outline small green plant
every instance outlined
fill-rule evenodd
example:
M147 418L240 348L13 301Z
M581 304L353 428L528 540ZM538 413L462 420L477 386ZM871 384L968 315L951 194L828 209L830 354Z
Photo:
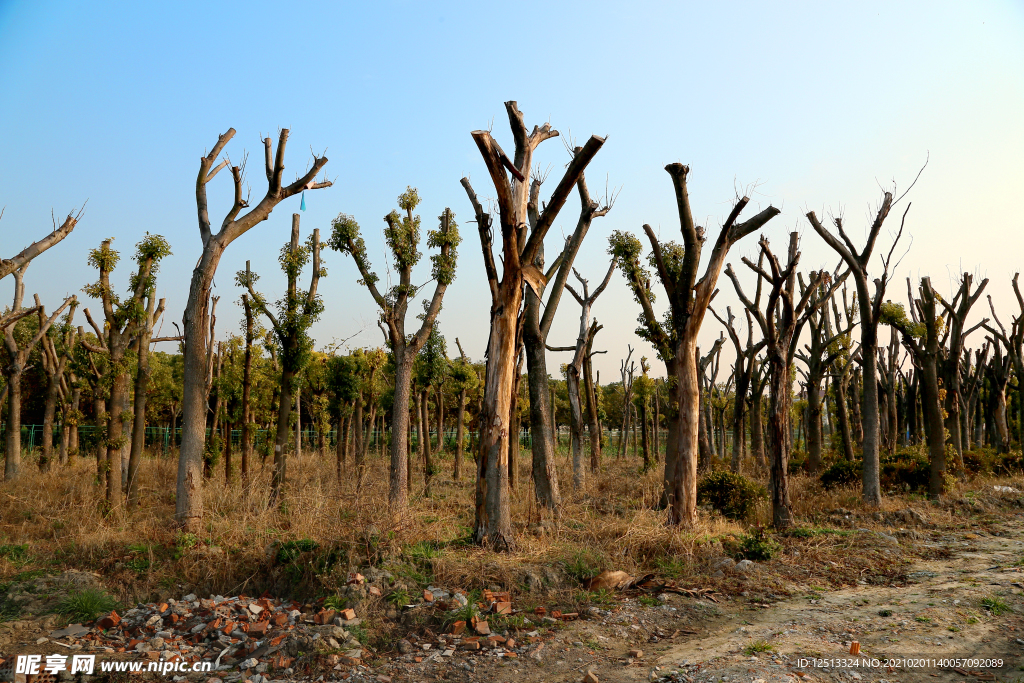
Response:
M345 599L337 595L332 595L325 598L323 605L324 609L340 610L344 608Z
M657 598L653 596L644 594L638 597L638 601L643 605L649 607L655 607L661 604Z
M893 611L888 609L883 609L878 611L878 615L882 617L890 617L893 615Z
M16 545L0 545L0 557L4 558L13 563L18 564L22 564L28 560L28 544L18 544Z
M365 645L369 642L369 634L365 627L361 625L347 626L347 629L354 639Z
M318 543L310 539L301 539L282 543L278 548L275 557L278 564L286 564L295 560L303 553L315 551L320 547Z
M774 650L774 646L765 640L758 640L751 643L744 649L744 653L748 656L752 656L759 653L770 652Z
M442 553L436 542L426 541L421 541L406 547L403 551L404 555L414 562L421 563L425 563L432 559L441 557Z
M756 527L749 533L742 536L734 552L736 559L746 559L754 561L768 561L781 552L782 546L776 541L768 530L762 527Z
M603 562L602 558L596 553L589 550L581 550L576 552L570 557L563 561L563 564L566 574L580 584L584 583L600 573Z
M1010 611L1010 607L998 597L992 596L981 599L981 606L997 617Z
M976 617L972 616L968 618L966 623L970 625L974 625L979 623L979 619Z
M412 599L410 594L404 590L393 590L387 595L386 599L388 603L395 607L399 607L410 604Z
M758 499L766 496L765 490L755 482L741 475L726 471L713 471L698 482L697 495L698 504L710 506L728 518L740 521L747 519L753 514Z
M932 620L928 617L922 616L915 616L915 621L922 623L928 623Z
M114 598L99 590L90 588L74 592L65 597L58 605L55 611L71 621L79 621L83 623L93 621L103 614L109 612L117 607L118 603Z

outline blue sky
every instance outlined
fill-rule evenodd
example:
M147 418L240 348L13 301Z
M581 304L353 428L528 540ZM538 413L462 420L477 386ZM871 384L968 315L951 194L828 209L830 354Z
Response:
M146 231L167 236L175 250L159 276L170 320L180 320L190 273L200 252L194 190L199 158L229 126L239 131L227 150L234 161L253 153L248 178L253 198L265 192L259 136L291 128L286 175L303 172L313 150L326 150L335 187L308 194L302 232L323 231L338 212L354 214L364 230L374 265L383 276L382 219L408 184L419 188L424 227L450 205L464 230L458 274L439 318L453 353L456 335L475 359L484 353L489 306L472 212L458 180L468 174L481 194L492 194L469 131L490 126L506 148L512 147L502 102L515 98L530 124L546 122L580 142L593 133L609 137L587 174L592 189L623 188L612 213L595 222L577 264L584 275L598 280L607 268L606 239L611 230L653 225L667 238L679 239L672 189L664 164L690 163L694 213L714 231L740 189L756 186L751 211L771 203L784 211L764 232L781 251L791 229L801 231L805 268L832 267L836 259L806 224L805 211L844 212L851 233L860 237L884 186L906 187L930 154L930 163L912 193L908 227L914 240L893 284L892 299L905 300L906 276L930 275L942 292L962 268L991 278L990 290L1006 322L1014 303L1008 280L1021 266L1020 158L1024 158L1024 3L1003 1L966 3L516 3L302 3L284 13L279 3L101 3L0 0L0 109L3 113L0 250L6 257L48 231L51 207L59 217L89 199L84 219L73 235L30 267L25 284L51 306L96 278L86 263L87 250L111 235L125 257ZM300 201L295 197L228 249L216 278L221 331L238 330L234 272L250 259L269 298L282 291L276 257ZM379 344L374 308L348 257L328 252L324 319L313 332L321 344L356 334L352 345ZM632 333L638 311L618 274L593 311L605 327L598 339L603 382L616 377L627 343L653 356ZM551 344L573 343L579 308L567 297L561 305ZM228 207L230 176L220 175L211 191L211 214L218 223ZM557 174L568 157L559 140L542 144L538 159ZM572 229L579 208L574 196L553 228L553 238ZM730 262L756 253L754 234L735 247ZM702 337L717 338L719 325L709 316ZM0 301L9 300L12 281L0 283ZM725 279L720 306L733 300ZM120 282L127 282L128 259L122 261Z

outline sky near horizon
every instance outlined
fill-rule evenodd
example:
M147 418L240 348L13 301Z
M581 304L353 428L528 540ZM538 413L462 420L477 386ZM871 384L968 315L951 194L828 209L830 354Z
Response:
M326 151L331 188L307 193L302 236L319 227L325 240L333 217L343 211L360 221L374 268L386 279L383 220L407 185L419 188L423 228L432 228L446 205L454 210L463 237L457 275L438 319L454 356L456 336L473 359L481 360L487 339L489 299L472 211L459 180L468 175L481 196L494 193L469 131L489 127L506 150L513 147L502 102L516 99L529 126L546 122L580 145L591 133L609 138L586 172L592 194L622 188L611 213L593 223L576 265L595 284L608 269L607 236L615 229L636 233L648 222L666 239L681 240L667 163L688 163L693 211L713 239L738 194L751 193L747 218L770 204L783 210L762 232L781 253L792 230L801 233L802 269L834 268L838 258L809 227L805 213L842 214L853 240L860 244L884 189L905 190L928 158L919 181L884 228L878 246L887 250L906 202L912 202L890 299L906 302L906 279L930 275L939 293L950 294L961 271L984 277L1005 325L1017 308L1009 280L1021 267L1023 218L1016 198L1024 180L1024 2L701 3L305 3L285 13L277 3L127 3L0 0L0 158L0 256L9 257L51 230L50 209L60 218L89 200L82 220L70 237L35 261L26 274L27 295L38 292L50 309L97 278L86 253L110 236L123 258L114 280L125 290L134 246L147 231L166 236L175 252L161 267L157 290L168 300L164 334L180 319L200 247L194 189L199 159L230 126L238 132L225 150L234 162L251 153L247 177L254 205L266 190L260 137L290 128L285 177L303 173L314 152ZM276 258L300 203L295 196L227 249L216 278L219 334L237 333L241 312L233 274L250 259L263 293L274 301L284 289ZM326 251L327 278L320 283L327 311L312 332L319 347L346 338L350 347L380 345L375 308L349 256ZM634 334L638 307L618 273L593 309L604 328L596 338L603 383L615 380L628 343L653 360L656 354ZM563 347L576 341L579 306L564 296L549 343ZM536 160L550 169L549 194L569 157L560 139L542 143ZM574 193L550 231L549 254L575 226L580 205ZM229 207L231 176L223 173L211 183L211 216L216 227ZM747 288L755 281L739 258L756 258L757 234L746 237L728 255ZM736 305L730 284L723 275L715 306ZM722 328L709 314L700 337L706 347ZM424 236L417 282L427 281L430 267ZM14 279L0 283L0 306L9 305ZM551 354L552 375L570 354Z

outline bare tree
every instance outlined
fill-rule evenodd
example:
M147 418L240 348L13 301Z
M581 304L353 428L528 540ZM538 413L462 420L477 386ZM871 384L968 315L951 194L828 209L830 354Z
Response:
M73 231L84 212L84 205L75 213L70 213L59 227L53 222L53 231L45 237L31 244L13 257L9 259L0 258L0 280L26 266L35 258L64 239ZM4 210L0 209L0 220Z
M881 491L879 479L879 422L877 356L878 345L877 334L880 311L887 284L890 278L890 266L892 255L902 233L906 215L905 210L900 228L887 257L883 258L881 277L874 279L874 295L869 291L868 266L881 228L893 205L893 195L887 191L869 229L865 247L858 251L844 229L842 217L833 218L839 234L839 239L823 226L813 211L806 214L809 222L822 239L844 259L856 283L861 337L861 363L863 370L863 393L861 422L863 426L863 498L869 505L881 505Z
M581 490L584 482L585 470L582 453L583 429L583 398L580 391L585 358L591 345L591 340L598 328L596 320L591 322L590 317L593 304L607 286L616 265L612 262L602 282L591 295L588 280L584 279L574 267L573 273L581 284L581 294L566 282L565 286L581 306L580 324L578 338L574 347L546 347L552 351L573 351L573 359L566 365L567 390L570 407L571 448L573 468L573 485L576 490Z
M1020 308L1020 314L1012 318L1010 330L1006 329L997 316L990 295L988 298L990 309L998 330L985 322L984 326L994 340L993 347L997 357L1005 351L1006 358L1012 366L1016 377L1019 405L1024 406L1024 301L1018 283L1019 273L1015 273L1011 283ZM1024 417L1019 422L1019 442L1024 450ZM997 402L1001 400L1005 423L1005 408L1006 400L1004 387L1002 397L997 396ZM1004 439L999 435L1009 450L1009 432ZM1005 373L999 372L994 375L999 383ZM985 280L976 293L975 298L984 286ZM1006 362L1001 360L1000 367Z
M963 466L964 438L961 428L962 422L962 381L960 371L960 364L963 353L963 345L967 336L981 325L965 330L966 321L971 309L987 286L989 280L984 278L972 294L973 276L968 273L963 273L960 285L951 303L937 297L947 313L948 325L941 341L940 355L937 367L941 382L945 390L944 409L946 413L945 425L949 432L949 442L953 445L959 466ZM1016 292L1016 277L1014 283Z
M804 374L808 405L807 446L808 455L807 464L809 473L816 476L822 465L822 441L821 426L822 404L822 383L838 359L849 351L843 342L848 336L854 325L852 319L847 318L845 326L836 306L830 308L825 301L819 299L825 289L819 285L818 292L812 292L812 300L806 319L811 343L804 345L803 351L797 350L796 355L806 366ZM802 294L808 289L803 280L802 274L798 274ZM834 293L830 298L834 305ZM835 324L833 328L833 313Z
M394 211L385 216L385 237L400 284L382 294L377 287L378 275L373 272L358 225L352 216L341 214L332 222L333 230L330 246L334 249L351 255L360 273L360 283L366 287L381 311L379 324L394 355L395 367L395 391L391 420L389 505L394 513L404 514L408 506L409 475L408 446L410 387L414 360L429 338L447 288L455 278L458 252L457 248L461 241L453 212L447 207L439 218L439 228L428 233L428 246L440 250L432 256L432 277L436 284L418 330L410 336L406 334L406 318L411 298L416 296L421 288L412 283L412 270L419 260L420 218L412 213L420 200L416 189L410 187L397 198L405 217Z
M769 427L770 477L771 485L773 524L777 529L785 529L792 524L788 485L788 463L791 446L789 423L792 382L790 370L801 330L810 312L824 305L831 295L831 291L818 292L818 288L827 278L826 273L812 272L801 296L797 299L796 268L799 262L798 233L794 232L790 234L787 265L783 268L776 256L771 252L767 238L761 237L760 246L769 266L768 272L744 257L743 262L772 286L766 308L766 354L771 367Z
M944 425L938 366L941 343L940 336L945 325L944 315L937 303L938 298L932 288L929 278L924 276L921 280L918 299L910 298L911 321L907 319L906 312L901 305L887 301L882 307L881 322L891 326L900 332L904 344L910 352L921 376L921 398L926 426L926 438L930 461L929 498L938 499L943 491L946 462ZM895 424L889 428L895 432Z
M670 312L670 324L662 324L653 309L649 275L640 263L641 242L631 235L614 233L611 239L611 249L643 310L640 334L655 347L666 366L668 376L674 380L671 386L669 429L665 462L666 501L669 508L669 524L691 524L695 521L697 473L699 401L697 374L696 340L730 248L741 238L760 228L780 212L777 208L769 207L744 223L737 223L738 217L750 201L746 196L738 200L721 228L703 277L698 280L699 261L705 240L704 229L695 224L691 210L686 181L690 167L677 163L665 167L673 182L684 244L660 243L650 225L643 225L653 252L653 261L667 295Z
M461 181L473 206L480 236L486 274L492 302L490 313L490 334L486 353L487 367L484 384L477 486L475 540L498 550L511 550L515 545L511 522L508 476L512 393L515 379L524 285L529 286L539 297L545 284L545 274L536 264L545 236L589 163L604 143L604 138L593 136L576 153L542 211L537 193L531 192L532 156L540 143L559 134L547 123L528 131L522 114L513 100L505 103L515 143L514 161L507 156L488 131L479 130L472 133L495 188L502 244L503 272L499 280L493 252L490 214L485 211L467 177ZM514 177L510 181L506 169Z
M620 374L623 393L622 402L622 419L620 427L616 458L626 457L628 446L628 438L631 416L631 412L629 408L631 404L635 369L635 362L629 362L634 350L631 346L627 345L628 353L625 359L620 360Z
M220 137L211 152L201 158L196 183L196 195L199 231L203 250L192 276L189 294L183 316L184 336L184 372L182 406L182 439L178 464L175 518L180 525L191 528L199 522L203 514L202 485L202 457L205 445L208 390L206 388L211 290L215 273L225 249L236 239L267 218L280 202L305 190L330 187L332 183L326 180L315 182L316 176L329 160L325 156L313 157L311 166L305 174L289 185L283 184L284 156L289 135L288 129L281 129L275 157L270 136L264 139L267 192L257 205L250 208L248 199L243 197L244 161L241 166L230 165L234 187L233 201L217 232L213 232L208 206L207 185L231 161L227 158L217 163L223 149L236 133L232 127Z
M560 503L558 480L554 462L555 452L554 436L549 418L551 410L545 349L550 329L571 269L580 247L594 219L606 215L612 208L614 197L606 196L602 203L592 199L582 171L576 184L581 204L580 214L575 229L545 275L546 280L554 279L549 286L536 293L529 287L525 292L523 323L523 339L527 364L531 428L532 469L536 499L542 513L549 512L557 516ZM534 177L531 188L530 206L534 209L527 212L533 229L539 221L538 199L542 178ZM539 270L545 268L543 243L538 250L533 263ZM582 148L576 147L570 151L574 157ZM547 300L542 300L546 288Z
M54 420L58 401L62 396L66 399L70 398L66 394L65 370L67 362L73 353L76 342L76 331L72 323L78 302L72 302L64 321L57 328L51 327L51 334L44 335L41 340L43 368L47 378L47 384L44 403L42 450L39 460L40 470L48 471L52 463L52 448ZM40 308L38 312L40 328L46 324L45 314ZM59 351L54 342L53 336L58 336L61 346ZM52 335L55 330L58 335Z

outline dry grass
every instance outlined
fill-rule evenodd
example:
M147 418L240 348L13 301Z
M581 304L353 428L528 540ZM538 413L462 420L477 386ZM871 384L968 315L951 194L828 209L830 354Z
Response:
M387 468L383 457L370 457L363 490L356 492L351 479L335 480L332 458L308 454L291 459L285 510L268 506L270 471L257 460L251 483L225 482L222 471L206 483L204 528L194 536L181 534L172 523L176 467L175 459L147 458L141 468L142 503L138 509L102 515L93 459L83 457L70 467L43 474L29 469L18 481L0 484L0 545L27 545L27 558L0 550L0 573L7 581L27 571L75 568L98 571L122 599L156 598L190 591L225 594L270 592L310 597L331 592L348 571L371 564L387 567L412 586L427 581L470 589L495 585L521 590L526 567L552 565L575 577L613 568L635 573L653 571L691 585L737 589L735 577L713 578L712 560L723 555L721 540L743 535L744 527L703 510L694 529L666 528L663 513L655 509L661 490L660 471L639 474L636 461L606 460L603 472L589 476L582 491L571 491L569 463L561 456L558 465L566 504L554 532L537 537L533 532L538 515L531 495L527 453L523 454L520 483L513 495L512 511L519 543L516 553L496 554L467 543L473 522L473 481L452 481L449 458L438 461L445 472L434 479L432 497L423 496L421 477L416 476L409 515L398 521L387 516ZM785 553L769 565L777 569L757 590L786 594L794 583L831 585L852 581L888 566L890 579L897 580L902 560L879 556L876 545L861 535L824 534L782 538ZM841 508L869 517L855 489L824 492L815 480L795 475L790 496L800 526L821 526L828 511ZM308 539L318 544L315 551L294 550L292 562L274 558L282 544ZM955 502L928 512L951 524L957 522ZM767 501L760 502L755 522L764 525L771 519ZM976 484L962 485L949 498L964 501ZM907 507L907 498L886 499L885 510ZM857 526L870 526L870 520L858 519Z

